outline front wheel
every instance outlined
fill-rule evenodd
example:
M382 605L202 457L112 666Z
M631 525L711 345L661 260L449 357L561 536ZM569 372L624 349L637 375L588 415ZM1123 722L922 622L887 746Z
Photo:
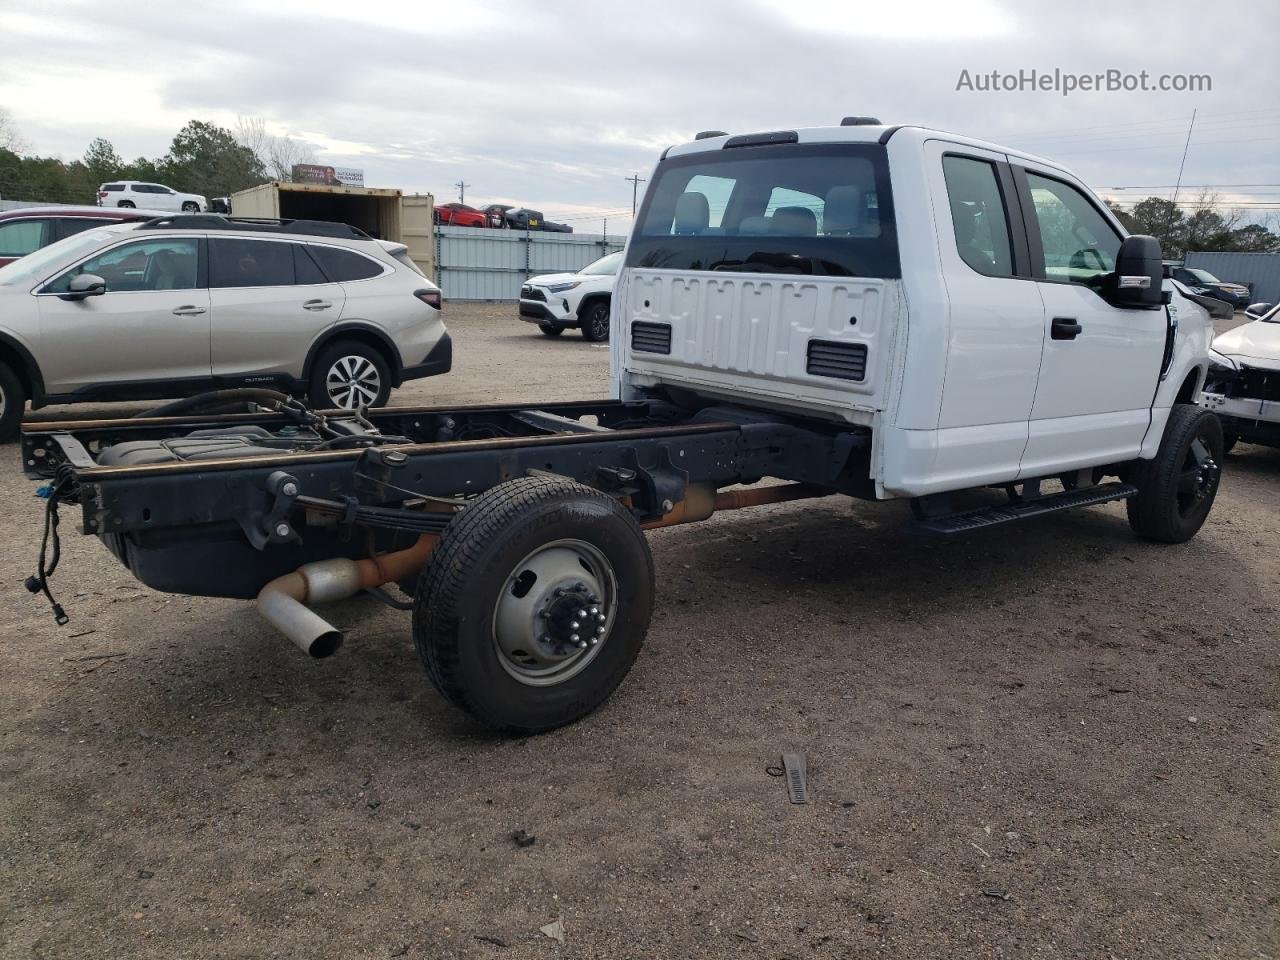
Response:
M200 208L198 204L191 201L182 203L181 209L185 213L196 213L200 212Z
M651 616L654 587L652 559L642 530L627 508L602 492L567 479L528 477L499 483L467 506L445 531L417 588L413 621L414 644L432 681L446 698L489 727L521 734L542 732L575 721L598 707L622 681L638 655Z
M589 342L601 342L609 340L610 324L610 303L606 300L595 300L588 304L584 310L580 320L582 337Z
M385 405L389 397L391 387L389 370L386 362L377 350L363 343L351 341L342 341L325 348L314 362L309 389L309 401L313 409L338 409L355 410L361 407L380 407Z
M1126 502L1131 529L1144 538L1170 543L1180 543L1191 539L1204 523L1212 507L1219 486L1224 448L1222 425L1216 415L1191 404L1176 404L1171 411L1157 456L1151 461L1136 461L1131 478L1139 493Z

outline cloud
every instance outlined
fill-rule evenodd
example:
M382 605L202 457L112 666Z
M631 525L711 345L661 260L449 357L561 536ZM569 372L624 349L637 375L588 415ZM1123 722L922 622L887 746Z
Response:
M93 136L107 136L125 156L162 154L181 123L194 117L231 125L239 114L262 116L273 130L296 131L334 164L364 167L367 182L452 197L454 181L469 181L468 199L519 200L552 211L593 213L630 208L632 172L645 176L664 147L703 129L744 131L830 124L851 113L969 133L1061 159L1097 187L1173 183L1192 109L1200 110L1185 173L1187 181L1227 184L1275 181L1274 149L1280 145L1280 108L1272 103L1280 65L1245 42L1205 43L1206 11L1163 9L1158 18L1093 0L1077 0L1068 17L1031 4L984 0L962 4L904 0L882 6L828 0L679 3L667 0L624 6L585 3L340 4L317 0L170 6L159 17L150 3L8 0L5 17L5 55L0 60L0 100L39 152L78 156ZM957 93L959 72L1056 68L1080 73L1109 69L1212 74L1213 90L1195 94ZM1272 3L1248 2L1235 6L1223 28L1261 37L1280 24Z

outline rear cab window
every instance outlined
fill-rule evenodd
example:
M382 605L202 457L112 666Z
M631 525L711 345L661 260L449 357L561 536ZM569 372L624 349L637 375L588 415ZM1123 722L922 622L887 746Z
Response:
M663 160L645 199L627 255L626 266L656 269L840 276L893 279L901 276L885 147L875 144L850 144L793 144L740 147L699 152Z

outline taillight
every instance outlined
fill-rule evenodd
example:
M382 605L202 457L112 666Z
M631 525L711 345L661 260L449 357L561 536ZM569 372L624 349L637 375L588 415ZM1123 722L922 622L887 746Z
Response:
M414 296L429 306L437 310L441 310L443 305L443 299L441 293L438 289L422 289L414 292Z
M97 196L101 199L105 199L108 195L108 191L99 191Z

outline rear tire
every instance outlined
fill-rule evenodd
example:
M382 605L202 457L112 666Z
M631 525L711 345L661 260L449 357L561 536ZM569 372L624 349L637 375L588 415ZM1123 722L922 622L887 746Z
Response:
M309 403L313 409L355 409L362 403L370 408L386 406L391 388L390 374L386 361L376 349L363 343L352 341L340 341L325 348L314 361L308 394Z
M16 373L5 364L0 363L0 442L12 440L17 434L24 415L27 398L21 382Z
M418 653L434 685L451 702L488 727L520 734L543 732L577 720L598 707L619 685L639 654L652 611L654 584L652 559L642 530L626 507L597 490L566 479L530 477L507 481L485 492L449 523L418 585L412 628Z
M127 200L123 200L118 202L118 207L123 208L135 208L136 206L134 202Z
M1133 531L1144 538L1169 543L1180 543L1191 539L1204 523L1212 507L1219 485L1224 447L1221 423L1216 415L1191 404L1176 404L1172 409L1156 458L1150 461L1135 461L1130 479L1140 492L1127 501L1128 520Z
M580 326L583 339L589 342L606 342L609 338L610 312L610 304L608 300L594 300L589 303L583 311L580 317Z
M559 337L563 332L564 328L550 323L539 323L539 330L545 335L551 337Z

